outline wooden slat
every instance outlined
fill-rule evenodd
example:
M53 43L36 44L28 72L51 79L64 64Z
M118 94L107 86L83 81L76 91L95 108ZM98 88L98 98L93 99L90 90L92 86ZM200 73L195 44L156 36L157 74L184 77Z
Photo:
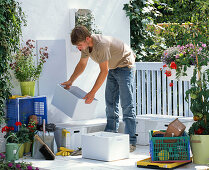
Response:
M189 115L187 116L192 117L193 115L193 114L190 109L191 103L191 98L189 98ZM190 82L188 82L189 86L189 90L191 87L191 86Z
M179 105L179 116L184 116L183 111L183 101L184 103L183 96L183 90L182 85L183 87L182 81L179 81L178 84L178 91Z
M156 114L156 71L152 71L152 114Z
M170 87L169 89L170 85L169 87L170 82L171 81L167 80L167 87L168 91L167 89L168 103L168 115L172 115L173 114L172 111L172 91Z
M184 115L185 117L189 117L189 105L186 101L184 96ZM184 82L184 95L185 93L188 89L189 85L189 82L185 81Z
M161 116L161 71L157 71L157 114L160 114Z
M145 72L146 71L142 70L142 114L146 114L146 85Z
M148 70L147 73L147 114L151 114L151 85L150 72L152 71Z
M163 105L163 115L167 115L167 88L166 79L166 75L164 74L162 74L162 92L163 96L162 94L163 99L162 102L163 102L162 107Z
M137 70L136 73L137 71L137 92L136 97L137 95L137 114L140 115L141 115L141 108L142 110L141 105L141 87L142 89L141 84L141 70Z
M178 106L177 102L178 96L177 98L178 93L177 88L177 81L173 81L173 114L174 116L178 116Z
M137 103L135 102L137 102L136 97L137 92L136 89L137 77L136 79L137 75L136 74L137 74L136 72L135 77L133 87L133 93L134 107L137 114L137 109L136 111L137 106L136 108Z
M136 62L136 70L153 70L160 71L161 68L163 68L163 63L161 62Z

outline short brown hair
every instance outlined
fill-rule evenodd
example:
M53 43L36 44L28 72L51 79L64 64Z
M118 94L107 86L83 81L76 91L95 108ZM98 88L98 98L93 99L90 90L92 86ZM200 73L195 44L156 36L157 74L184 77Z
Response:
M77 45L79 42L84 41L85 41L87 37L91 37L91 34L85 26L77 26L72 30L71 35L71 41L73 45Z

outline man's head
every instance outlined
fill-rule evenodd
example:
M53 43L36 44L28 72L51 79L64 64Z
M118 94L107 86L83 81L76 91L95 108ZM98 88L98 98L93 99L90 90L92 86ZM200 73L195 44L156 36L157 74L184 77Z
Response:
M91 34L86 27L82 26L77 26L72 30L71 35L71 40L72 44L77 46L77 47L81 52L81 50L85 50L88 46L89 48L89 43L91 36Z

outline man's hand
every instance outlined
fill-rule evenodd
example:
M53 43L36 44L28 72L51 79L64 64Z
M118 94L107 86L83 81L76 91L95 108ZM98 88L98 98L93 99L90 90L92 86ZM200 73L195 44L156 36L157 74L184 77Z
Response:
M91 102L94 100L95 94L96 93L90 92L82 99L86 99L85 102L87 104L93 103Z
M67 81L60 84L63 85L65 89L69 89L72 85L72 82L71 81Z

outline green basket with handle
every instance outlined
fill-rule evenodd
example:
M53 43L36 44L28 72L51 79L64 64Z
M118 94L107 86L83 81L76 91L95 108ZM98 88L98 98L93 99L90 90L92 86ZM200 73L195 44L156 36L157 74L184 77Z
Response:
M152 134L156 131L152 130L150 132L149 130L150 148L150 154L152 162L190 162L190 139L187 133L185 131L182 136L176 137L153 137ZM160 130L158 131L165 132L165 130L164 130Z

